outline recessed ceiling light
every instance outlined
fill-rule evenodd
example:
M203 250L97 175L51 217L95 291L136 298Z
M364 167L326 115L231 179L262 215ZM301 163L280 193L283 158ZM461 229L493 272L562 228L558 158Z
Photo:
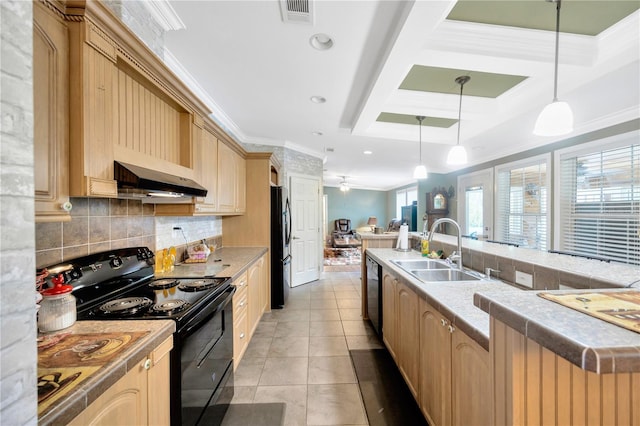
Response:
M312 47L318 50L326 50L330 49L333 45L333 41L330 36L325 34L319 33L314 35L310 39L310 43Z
M371 155L372 153L373 152L369 150L365 150L364 153L366 155Z
M317 136L322 136L323 134L322 132L318 131L314 131L313 130L312 135Z
M325 98L321 96L313 96L310 98L311 102L318 104L321 104L326 102L326 98Z

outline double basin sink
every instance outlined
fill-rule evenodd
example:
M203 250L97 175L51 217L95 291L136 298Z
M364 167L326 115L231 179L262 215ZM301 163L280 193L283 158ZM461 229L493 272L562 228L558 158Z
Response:
M391 260L391 262L403 269L421 281L430 283L437 282L477 281L482 279L480 275L470 271L466 271L455 269L449 264L443 261L431 259L413 259L409 260Z

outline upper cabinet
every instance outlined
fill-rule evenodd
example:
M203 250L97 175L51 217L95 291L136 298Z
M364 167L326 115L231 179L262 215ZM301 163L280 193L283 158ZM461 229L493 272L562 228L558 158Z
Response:
M218 184L218 211L221 213L244 213L246 210L246 160L235 151L223 143L219 143L218 148L218 171L219 175Z
M191 203L167 214L242 214L246 209L246 152L208 117L210 112L204 103L193 94L184 83L100 1L34 1L34 87L36 220L60 221L69 219L69 196L88 197L118 197L117 183L114 179L114 161L120 161L197 181L208 189L207 197L193 198ZM222 170L219 150L223 151Z
M40 3L34 2L33 13L33 81L34 103L34 173L36 222L70 220L69 212L71 207L69 203L68 160L69 118L68 114L69 64L68 60L69 50L68 30L66 22L60 17Z

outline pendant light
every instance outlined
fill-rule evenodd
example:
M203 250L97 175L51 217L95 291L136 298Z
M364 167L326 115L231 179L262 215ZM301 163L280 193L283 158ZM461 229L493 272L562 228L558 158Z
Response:
M450 149L447 159L447 164L452 165L462 165L467 163L467 153L465 148L460 143L461 112L463 89L464 85L470 80L470 76L460 76L455 79L456 83L460 85L459 113L458 118L457 143L455 146Z
M423 116L415 116L419 123L419 165L415 169L413 175L413 179L427 179L427 171L425 167L422 162L421 147L422 143L421 138L421 134L422 122L425 117Z
M559 101L557 96L558 74L559 36L560 16L561 0L547 0L547 1L556 3L556 28L555 51L554 88L554 97L552 102L545 107L538 117L534 129L534 134L542 136L554 136L567 134L573 131L573 113L568 103L563 101Z

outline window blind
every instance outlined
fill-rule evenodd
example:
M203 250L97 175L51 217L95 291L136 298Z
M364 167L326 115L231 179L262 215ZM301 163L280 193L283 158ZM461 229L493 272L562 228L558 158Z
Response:
M629 264L640 264L640 239L638 234L640 222L640 145L636 144L595 152L575 155L567 154L560 158L560 249L585 255L594 255Z
M548 192L547 159L540 159L525 165L507 165L497 168L496 188L496 217L495 240L517 244L522 247L544 250L548 249Z

